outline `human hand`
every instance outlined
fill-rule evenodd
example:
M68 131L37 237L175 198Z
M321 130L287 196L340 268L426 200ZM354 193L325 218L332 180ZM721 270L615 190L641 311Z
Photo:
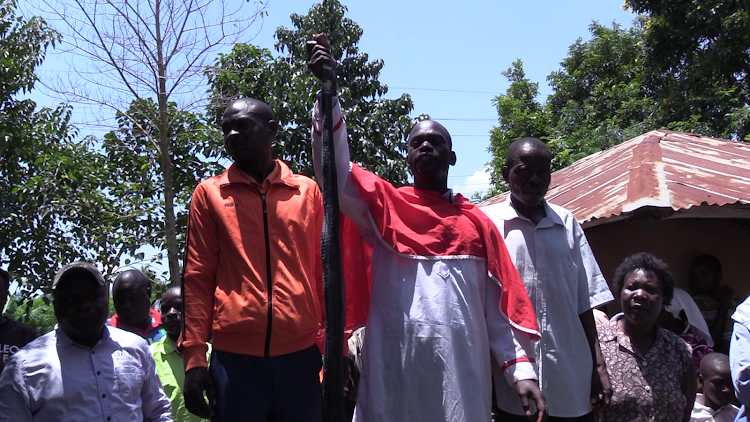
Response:
M595 368L592 372L592 376L590 400L591 404L596 409L609 405L613 391L605 364L595 364Z
M205 419L209 419L213 416L212 407L216 405L213 383L207 367L195 367L186 372L183 391L186 409L195 415ZM208 404L204 397L204 390L208 399Z
M537 407L536 422L542 422L546 420L548 415L548 411L545 398L538 386L536 380L522 380L515 383L515 388L521 400L523 408L527 417L530 421L534 421L534 414L532 414L530 406L530 399L534 401Z
M314 36L313 39L306 42L307 54L307 66L317 78L322 80L325 67L330 67L333 75L332 82L332 91L336 92L337 85L336 80L336 76L337 64L331 52L330 44L325 33L321 33Z

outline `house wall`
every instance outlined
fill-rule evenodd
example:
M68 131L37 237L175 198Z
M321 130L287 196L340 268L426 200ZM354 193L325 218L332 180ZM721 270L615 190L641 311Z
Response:
M609 284L617 267L626 257L640 251L649 252L667 262L675 278L677 286L690 292L688 277L690 263L696 256L706 253L716 256L722 262L723 276L723 283L732 287L738 297L743 299L750 294L750 220L728 219L692 219L688 218L661 220L648 216L634 218L596 226L584 230L603 273ZM610 312L620 308L618 304L609 308Z

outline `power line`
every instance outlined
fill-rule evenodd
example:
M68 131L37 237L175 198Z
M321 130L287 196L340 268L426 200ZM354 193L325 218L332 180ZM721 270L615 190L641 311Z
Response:
M435 120L456 121L488 121L495 122L499 119L495 118L463 118L455 117L457 118L447 117L430 117L431 120Z
M449 89L433 88L409 87L389 86L389 89L413 90L420 91L428 91L443 92L460 93L483 94L498 95L498 92L489 91L467 90L459 90Z

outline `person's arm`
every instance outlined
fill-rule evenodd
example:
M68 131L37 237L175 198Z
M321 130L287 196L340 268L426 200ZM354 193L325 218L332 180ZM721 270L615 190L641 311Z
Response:
M695 367L692 361L692 352L687 344L685 344L687 350L684 357L685 369L681 383L681 391L686 399L686 404L683 413L682 422L690 422L691 414L693 409L697 391L697 375Z
M179 342L182 352L186 374L183 392L187 409L192 413L207 419L211 417L211 408L204 398L204 390L210 402L214 401L212 381L210 377L206 355L208 350L207 342L213 319L213 302L216 285L216 271L218 263L218 242L217 225L210 213L207 195L202 185L198 185L193 195L188 218L185 269L182 290L183 297L182 330Z
M144 343L142 353L144 380L141 392L142 409L144 422L172 422L172 411L170 401L166 395L160 380L153 357L149 349Z
M375 232L368 215L368 205L366 201L358 192L351 178L351 166L346 125L342 115L341 107L338 97L334 96L332 100L333 106L332 110L334 125L333 136L337 177L337 187L339 194L339 209L356 224L364 240L371 242ZM323 180L322 173L322 139L321 135L322 125L320 106L320 102L316 101L313 112L312 146L314 167L319 180Z
M22 369L18 367L19 364L16 359L11 359L5 366L0 377L0 422L32 422L32 413L30 407L29 396Z
M600 347L594 316L593 308L579 315L580 320L587 339L594 366L592 376L592 380L590 396L591 404L596 407L608 405L613 392L606 366Z
M737 399L746 407L750 407L750 331L744 323L735 322L729 351L731 371L732 378Z
M587 340L593 364L591 379L590 403L595 407L608 405L613 392L605 362L601 352L594 314L594 308L601 306L613 300L613 296L602 274L580 224L571 216L573 220L568 223L572 225L572 233L574 241L573 252L573 261L578 270L578 309L579 319Z
M724 340L724 335L726 327L726 323L730 309L734 296L734 292L731 287L724 285L719 288L718 299L718 306L715 317L709 329L709 331L714 342L714 349L723 353L727 352L728 346Z

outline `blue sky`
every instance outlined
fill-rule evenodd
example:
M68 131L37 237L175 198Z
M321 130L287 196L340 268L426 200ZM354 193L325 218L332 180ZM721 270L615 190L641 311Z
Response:
M635 16L621 8L621 0L537 1L478 1L450 2L442 0L386 0L370 1L356 0L343 3L348 7L347 16L359 24L364 31L360 44L361 51L368 53L371 59L381 58L386 62L379 79L390 87L387 97L394 98L406 92L412 96L415 106L413 116L425 113L444 124L452 135L458 162L450 172L449 186L469 197L473 192L487 190L489 177L483 172L484 166L490 159L488 133L498 117L491 98L506 91L508 83L501 74L517 58L522 59L527 76L540 84L540 101L551 92L545 78L550 72L557 70L569 47L578 37L589 38L588 25L595 20L607 25L615 21L627 27ZM290 13L305 14L314 2L310 0L267 0L267 17L250 32L256 37L243 40L273 50L274 32L278 26L291 27ZM68 68L65 59L49 54L40 73L42 80ZM59 101L47 98L38 90L31 95L41 105L53 105ZM93 129L81 125L81 135L91 134ZM74 117L82 115L87 108L75 104L78 110Z
M390 87L387 97L396 97L407 91L412 97L415 105L413 116L425 113L444 124L452 135L458 162L450 172L449 186L469 196L476 190L487 190L488 177L482 173L484 166L490 159L488 133L498 117L491 98L507 89L508 83L501 74L517 58L522 59L527 76L540 84L540 95L542 102L551 91L545 80L549 73L558 69L570 46L578 37L589 38L588 26L595 20L608 25L615 21L627 27L635 16L623 10L621 0L549 1L496 1L390 0L368 1L358 0L343 3L348 7L347 16L359 24L364 32L360 43L361 51L367 52L371 59L381 58L386 62L379 79ZM252 43L269 48L273 46L273 33L278 26L291 26L289 14L305 14L312 3L308 1L270 0L263 27Z

